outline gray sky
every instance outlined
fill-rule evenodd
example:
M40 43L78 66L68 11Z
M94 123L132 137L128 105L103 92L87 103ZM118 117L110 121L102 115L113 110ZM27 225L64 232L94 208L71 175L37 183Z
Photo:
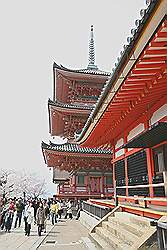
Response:
M130 34L130 30L135 27L134 23L137 18L140 18L139 12L145 5L145 0L83 0L73 0L69 1L61 0L7 0L1 1L0 16L0 81L1 85L0 98L0 103L1 127L0 132L1 148L0 152L1 156L1 164L0 168L4 168L21 170L22 168L33 172L38 172L42 176L46 176L51 191L54 191L55 185L51 184L52 179L50 174L44 163L41 151L40 144L42 140L48 141L49 135L47 104L48 97L52 97L52 88L53 84L52 73L52 65L54 60L58 63L70 68L83 68L87 67L88 61L88 43L90 31L90 25L94 24L94 31L96 51L96 63L100 69L110 72L122 48Z

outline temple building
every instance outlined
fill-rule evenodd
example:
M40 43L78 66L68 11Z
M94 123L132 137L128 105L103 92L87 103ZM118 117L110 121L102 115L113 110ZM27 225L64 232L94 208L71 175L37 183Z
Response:
M149 198L149 202L153 204L158 204L162 203L160 198L156 200L157 197L161 197L163 202L167 194L167 15L167 2L163 0L161 1L151 1L147 9L140 11L141 19L135 22L136 28L131 30L132 36L127 39L128 43L121 52L112 74L88 119L81 133L78 134L78 143L84 147L98 147L103 148L104 145L109 144L112 146L112 160L113 182L120 200L124 198L133 200L135 195L145 196Z
M110 73L100 70L95 63L95 50L93 32L93 25L91 29L89 45L89 61L86 69L73 70L57 64L53 63L53 100L48 100L49 124L49 131L52 137L59 136L67 140L66 144L57 144L50 142L49 144L42 142L42 150L45 162L49 168L53 168L53 182L58 184L58 191L57 195L60 197L66 197L70 198L81 197L86 199L92 197L107 197L113 193L111 159L111 151L109 145L102 149L92 148L87 147L82 148L76 144L75 139L76 134L80 133L85 123L93 109L101 92L109 77Z
M58 189L58 196L65 198L65 197L70 198L76 197L85 199L90 198L109 197L113 192L112 178L111 169L111 150L107 150L86 148L81 148L75 144L66 143L60 145L51 143L49 145L42 142L42 147L46 164L50 167L54 167L53 173L54 177L53 182L59 184ZM61 180L61 176L62 171L66 171L64 172ZM65 177L64 173L65 174L69 173Z
M110 74L99 70L95 63L93 28L91 26L91 35L89 47L89 63L87 69L77 70L71 70L53 63L54 87L53 100L48 102L50 132L52 136L61 136L68 139L67 143L63 145L41 143L45 161L47 165L57 171L65 171L66 175L63 181L54 174L54 182L59 182L59 195L72 193L75 197L80 192L86 197L110 196L116 190L120 201L125 200L135 202L135 196L141 196L148 197L149 204L166 204L167 190L167 14L167 7L166 0L148 1L148 7L140 11L141 19L135 21L136 27L131 30L132 36L127 39L128 44L124 46L117 63Z

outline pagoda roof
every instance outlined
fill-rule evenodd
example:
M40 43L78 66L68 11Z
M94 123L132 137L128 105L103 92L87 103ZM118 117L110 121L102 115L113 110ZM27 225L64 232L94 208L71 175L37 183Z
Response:
M84 105L74 104L68 103L64 103L57 101L52 101L50 98L48 101L48 105L49 105L62 108L74 109L85 110L92 110L93 108L92 104L91 106L89 105Z
M93 133L96 133L96 129L100 122L101 117L106 125L107 121L103 117L105 113L109 112L108 109L117 93L121 90L121 87L126 80L130 71L138 60L139 58L139 65L143 59L143 67L145 66L145 69L150 68L154 70L147 63L152 62L151 55L155 53L156 55L157 50L153 48L149 55L145 54L141 56L148 43L152 41L154 35L154 40L160 32L156 33L159 27L166 27L166 17L165 13L166 7L166 1L150 1L147 9L143 9L140 11L141 19L135 21L136 28L132 29L131 32L132 36L127 38L128 45L123 45L123 51L120 52L120 56L115 64L115 68L112 69L112 73L110 77L104 86L102 91L94 108L90 114L81 133L76 136L78 136L77 140L79 144L86 146L92 146L91 140L93 139L91 137ZM154 62L163 62L165 68L166 55L162 56L162 59L159 59L162 54L163 50L162 49L160 56L155 55L155 60ZM142 80L142 76L137 76L133 81L137 86L137 81L135 81L138 77L138 81ZM95 142L93 146L104 145L100 144L99 140L96 140L96 144ZM162 32L162 36L165 42L166 32ZM156 16L156 11L162 12L162 14L157 14ZM142 74L143 72L139 70L137 72ZM150 71L148 74L154 76ZM149 44L148 51L151 45L153 44ZM142 35L147 32L147 35ZM156 45L160 47L162 45ZM101 137L100 133L98 137ZM155 16L159 18L154 18ZM141 45L138 43L141 42Z
M58 64L54 62L53 66L54 70L55 68L61 70L74 73L88 74L95 75L110 76L111 73L94 68L96 69L88 69L90 68L82 69L70 69L66 67L65 68L62 64L58 65Z
M50 132L52 136L63 136L68 138L69 139L74 139L74 133L75 135L74 127L70 123L75 121L75 127L77 131L81 131L82 127L83 129L84 124L93 108L93 106L91 105L82 105L78 104L64 103L57 101L53 101L49 99L48 102L49 123L49 132ZM71 135L71 131L73 131L72 133ZM66 121L65 119L66 116Z
M80 147L79 145L70 143L60 144L55 144L51 142L49 143L51 144L47 144L43 142L42 143L41 145L42 149L47 149L60 152L71 153L88 154L92 155L90 154L106 155L110 155L111 158L111 150L109 149L100 149L96 148Z

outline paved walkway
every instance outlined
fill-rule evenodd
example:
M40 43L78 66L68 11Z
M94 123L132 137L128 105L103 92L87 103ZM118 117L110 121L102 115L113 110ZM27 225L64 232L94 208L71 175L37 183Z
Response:
M76 250L89 249L93 250L96 249L93 243L89 240L88 235L88 230L78 221L74 219L72 220L67 219L69 220L62 219L51 231L48 235L43 241L41 245L40 245L38 249L41 250L52 250L56 249L67 250Z
M25 236L23 226L19 228L11 230L11 233L0 232L0 250L16 250L14 249L23 250L29 250L27 249L36 250L34 249L43 250L52 250L54 249L71 250L89 249L93 250L97 248L91 242L88 237L88 231L78 220L72 219L73 220L67 219L63 219L54 226L50 225L52 224L48 220L47 231L46 235L43 232L41 237L38 236L37 231L37 227L33 225L32 227L30 236Z
M24 230L24 226L19 227L21 228L12 229L10 233L7 233L3 231L0 231L0 250L12 250L16 249L21 250L26 250L30 249L35 250L46 236L47 235L43 233L41 237L38 236L37 231L37 226L34 226L33 224L31 231L30 236L25 236ZM48 232L54 227L49 223L47 226L47 228Z

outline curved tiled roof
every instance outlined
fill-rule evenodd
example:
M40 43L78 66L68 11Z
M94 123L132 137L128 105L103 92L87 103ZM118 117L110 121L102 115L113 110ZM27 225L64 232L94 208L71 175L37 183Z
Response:
M90 68L84 69L71 69L67 68L60 64L59 66L58 64L54 62L53 67L54 68L55 68L66 71L70 72L79 73L89 74L98 75L109 76L112 74L108 72L107 72L97 69L88 69Z
M52 105L58 107L64 108L77 109L90 110L94 109L93 108L92 104L91 106L89 105L84 105L74 104L62 103L58 101L52 101L50 98L48 101L48 105Z
M159 1L155 0L150 0L149 2L148 0L148 5L147 9L141 9L140 11L141 19L139 20L140 19L135 20L135 23L136 27L132 29L131 28L131 32L132 36L127 38L128 45L123 45L123 49L120 53L120 57L117 58L117 63L116 61L115 66L112 70L112 72L109 78L106 82L101 92L94 108L90 114L83 128L81 133L75 135L77 139L78 142L82 139L90 125L92 121L95 117L99 110L101 106L101 105L107 96L110 90L122 67L126 61L128 56L131 52L134 45L138 40L144 29L146 24L149 19L155 8L159 3Z
M81 148L79 145L75 144L66 143L64 144L55 144L51 142L49 143L51 144L47 144L43 142L42 142L41 146L43 149L56 150L54 151L65 152L75 153L92 154L102 154L109 155L111 154L111 150L110 149L106 150L95 148L89 148L85 147Z

